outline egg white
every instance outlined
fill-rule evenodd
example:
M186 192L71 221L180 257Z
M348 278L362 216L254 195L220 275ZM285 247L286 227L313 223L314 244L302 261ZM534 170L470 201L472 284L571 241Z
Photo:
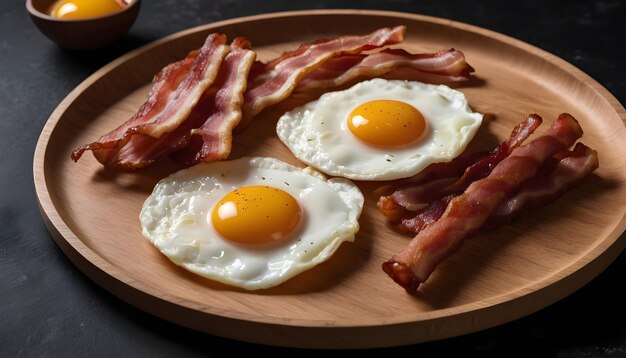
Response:
M250 290L272 287L328 259L344 241L352 242L359 227L358 220L364 201L362 193L351 181L339 178L327 180L322 174L310 168L301 169L272 158L253 157L210 163L202 163L175 173L160 181L146 200L140 214L143 235L173 262L192 272L216 281ZM210 214L213 207L223 196L235 189L251 185L265 185L284 190L296 199L302 208L305 218L294 236L284 241L261 246L239 244L223 239L211 224Z
M459 155L475 135L482 122L482 114L472 112L464 95L460 92L443 85L432 85L413 81L374 79L359 83L346 90L326 93L317 100L287 112L279 119L276 130L279 138L297 158L327 174L358 180L390 180L413 176L432 163L449 161ZM397 100L411 105L421 112L426 121L427 132L415 142L400 148L383 148L369 145L361 141L351 133L347 125L347 119L352 111L360 105L373 100Z

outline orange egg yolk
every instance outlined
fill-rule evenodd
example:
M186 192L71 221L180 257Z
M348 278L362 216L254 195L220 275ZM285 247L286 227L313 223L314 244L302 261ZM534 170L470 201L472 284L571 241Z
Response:
M361 104L351 112L347 120L347 125L352 134L362 141L373 146L388 147L402 147L416 140L422 135L425 130L426 123L422 114L414 107L404 102L393 100L376 100Z
M59 0L53 4L50 8L49 14L54 17L64 19L82 19L93 18L111 14L121 10L126 6L124 2L120 0Z
M249 244L261 244L268 243L283 239L289 235L298 225L301 219L302 213L300 206L295 198L283 190L266 186L247 186L234 190L223 197L215 206L211 214L211 219L213 226L223 237L236 243Z

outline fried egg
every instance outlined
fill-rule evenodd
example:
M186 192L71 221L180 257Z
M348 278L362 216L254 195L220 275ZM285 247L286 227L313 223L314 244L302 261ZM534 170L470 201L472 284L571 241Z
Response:
M362 193L351 181L340 178L326 180L324 175L310 168L301 169L273 158L249 157L236 160L199 164L175 173L161 180L144 203L140 215L143 235L174 263L192 272L216 281L250 290L272 287L328 259L344 241L352 242L359 227L358 220L364 201Z
M326 93L317 100L287 112L279 119L276 130L279 138L297 158L327 174L358 180L390 180L413 176L432 163L450 161L461 153L474 136L482 123L482 114L472 112L463 93L442 85L433 85L412 81L375 79L359 83L346 90Z

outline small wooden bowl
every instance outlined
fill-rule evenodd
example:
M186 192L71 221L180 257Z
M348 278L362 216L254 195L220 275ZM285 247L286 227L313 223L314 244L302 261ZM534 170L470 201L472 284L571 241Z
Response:
M126 33L133 24L140 10L140 0L131 0L126 8L118 12L108 15L86 19L61 19L53 17L47 14L48 10L55 0L26 0L26 7L34 23L43 34L62 47L73 49L91 49L105 46L112 43Z

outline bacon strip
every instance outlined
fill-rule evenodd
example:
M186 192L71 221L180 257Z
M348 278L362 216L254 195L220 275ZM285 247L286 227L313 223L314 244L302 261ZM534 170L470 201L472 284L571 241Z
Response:
M547 203L554 201L564 192L575 185L592 172L599 167L597 152L581 143L577 143L573 151L567 153L563 159L558 160L552 171L541 176L537 176L530 179L523 184L518 193L511 197L499 206L493 213L485 225L485 227L492 228L505 223L521 212L530 209L540 207Z
M416 235L405 249L383 264L383 269L388 275L409 292L414 292L430 275L438 264L458 249L466 239L472 236L487 220L500 204L526 180L533 177L543 162L557 153L567 149L582 135L582 130L575 119L570 114L561 114L545 134L525 145L517 148L506 158L500 162L486 178L475 181L462 194L452 199L440 219L427 226Z
M434 53L412 54L402 49L385 49L377 53L340 56L329 60L320 67L303 78L294 91L304 92L316 89L337 87L347 83L358 77L375 78L387 74L404 79L409 79L432 83L450 83L468 80L474 70L466 61L463 53L453 49L441 51Z
M104 166L134 169L149 165L162 156L175 152L176 159L187 164L223 159L228 156L232 145L232 130L240 121L244 123L265 108L284 99L292 93L300 81L304 79L301 89L324 86L336 86L359 76L375 77L408 68L420 76L431 76L439 82L465 80L474 69L466 63L462 53L453 49L432 54L411 54L403 50L388 49L374 53L363 53L402 41L406 30L404 26L384 28L363 36L343 36L328 40L321 40L302 45L294 51L288 52L266 64L252 60L254 53L245 45L233 43L229 58L224 34L210 34L202 48L189 54L187 58L167 66L156 76L148 99L133 117L113 131L100 137L98 141L81 146L73 151L72 158L75 162L89 149ZM213 85L218 75L218 83ZM238 67L231 71L230 66Z
M484 178L492 171L495 166L505 158L510 155L511 151L523 143L542 123L542 118L536 114L530 114L527 118L516 126L511 133L510 137L493 150L484 158L473 164L472 166L468 167L463 175L454 185L463 189L473 181Z
M256 53L249 49L251 43L243 37L235 38L231 47L231 51L226 57L220 69L217 79L214 86L218 91L208 98L202 101L208 105L199 106L198 110L193 112L192 116L202 118L203 125L190 131L190 145L174 155L176 159L185 164L192 164L202 161L213 161L227 158L232 148L232 131L242 117L241 107L243 102L243 94L246 87L248 74L256 57Z
M538 175L523 183L518 193L501 204L489 218L484 227L491 228L503 224L519 213L530 208L536 208L555 200L560 195L569 188L573 186L598 167L597 152L578 142L573 152L569 152L560 159L558 154L554 157L548 159L549 163L544 163L538 170ZM390 221L400 221L399 229L410 233L417 234L426 226L436 221L442 216L450 201L456 195L452 194L435 199L415 216L408 217L407 212L413 210L410 206L405 207L392 196L381 197L379 201L379 207L385 214ZM415 187L408 188L402 191L415 189L420 192L423 206L432 188L431 182ZM414 194L408 194L412 197L419 196ZM450 177L442 180L449 181Z
M129 129L142 123L143 121L155 116L165 108L169 95L175 92L175 90L185 78L194 62L199 52L197 50L191 52L185 59L171 64L163 68L153 79L153 85L146 101L132 118L108 134L101 136L97 142L91 143L80 147L73 151L72 158L75 162L80 158L85 150L92 150L100 162L108 162L107 154L112 153L112 149L117 145L121 147L125 136Z
M447 163L439 163L431 165L415 176L385 187L376 192L385 191L393 193L387 196L381 196L378 203L379 210L392 221L400 221L403 228L415 233L419 232L423 226L438 219L433 214L444 212L439 208L444 207L450 200L449 195L457 195L463 192L472 181L486 177L496 165L527 139L538 127L542 121L538 115L532 114L516 126L507 140L487 154L479 153L458 157ZM434 208L423 213L419 211L433 205Z
M166 67L157 75L147 101L142 105L137 113L129 120L113 131L103 136L96 142L84 145L73 151L72 158L76 162L85 150L92 150L98 161L107 166L116 166L122 163L118 157L119 151L137 134L147 135L156 138L174 130L185 120L204 92L214 81L221 63L228 51L225 34L210 34L204 44L198 51L191 54L184 60Z
M283 55L265 65L257 63L253 68L251 72L247 89L244 95L243 116L243 123L246 123L265 108L279 102L289 96L294 90L299 81L305 76L319 67L331 58L348 54L356 54L391 44L401 42L404 38L406 28L402 26L391 28L383 28L364 36L343 36L328 40L319 40L312 43L302 45L296 50Z
M131 168L139 168L152 164L156 159L179 150L176 156L177 160L187 164L199 161L208 156L225 158L229 153L232 140L232 128L238 121L241 115L240 106L248 72L255 57L255 53L249 49L251 43L244 38L235 38L230 47L230 51L221 64L215 81L202 97L187 118L176 129L157 138L141 134L134 135L130 140L118 153L114 161L118 167ZM197 140L191 146L193 136L198 136ZM207 134L205 138L202 131ZM216 122L222 126L216 126Z
M473 182L489 175L495 166L505 158L527 138L532 134L543 120L536 114L532 114L514 128L509 138L482 158L467 168L462 176L451 185L433 188L426 184L398 191L392 194L392 198L406 209L413 211L426 207L427 208L410 217L405 217L400 220L401 228L416 234L426 226L438 220L453 197L461 193ZM416 193L423 192L422 196L417 196Z

